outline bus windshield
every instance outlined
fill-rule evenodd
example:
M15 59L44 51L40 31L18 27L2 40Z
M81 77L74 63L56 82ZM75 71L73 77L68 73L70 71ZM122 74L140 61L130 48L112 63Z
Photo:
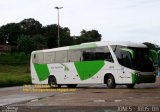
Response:
M138 71L145 72L151 72L155 71L155 70L152 60L149 56L149 49L147 48L130 47L117 46L117 47L116 49L116 45L113 50L114 51L120 65L121 63L121 65Z

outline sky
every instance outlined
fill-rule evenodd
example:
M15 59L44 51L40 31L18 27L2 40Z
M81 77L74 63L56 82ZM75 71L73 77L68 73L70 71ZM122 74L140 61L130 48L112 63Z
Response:
M57 11L54 7L56 6L63 7L60 11L60 26L69 28L72 36L78 36L83 29L88 30L86 31L96 29L102 36L102 41L119 41L144 42L151 42L160 45L160 0L0 0L0 26L13 22L17 23L21 21L26 18L33 18L38 21L44 26L52 24L57 24Z

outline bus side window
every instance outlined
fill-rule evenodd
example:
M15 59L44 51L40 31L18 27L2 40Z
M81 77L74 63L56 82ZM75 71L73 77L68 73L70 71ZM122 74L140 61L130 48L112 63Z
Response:
M83 53L83 61L89 61L96 60L95 51L94 53L93 49L89 49L91 50L88 49L86 50L84 50Z
M54 63L55 57L55 52L48 52L44 54L44 63Z
M95 50L96 54L95 52L96 56L96 59L99 60L105 60L110 62L114 62L111 54L108 47L106 46L104 47L100 47L96 48L96 52Z
M67 51L57 51L56 53L55 62L58 63L62 63L67 62Z
M83 61L89 61L90 60L89 55L89 53L87 52L83 52Z
M32 55L32 59L33 63L42 64L44 60L43 57L44 59L43 53L41 52L37 52L39 53L36 53Z
M33 63L37 63L37 54L32 54L32 61Z
M81 61L82 59L82 54L81 50L70 50L72 51L68 51L68 61L71 62Z
M34 59L36 59L36 54L34 54Z
M104 60L108 61L113 62L113 59L109 50L108 47L96 47L98 48L87 49L83 51L83 61L87 61L100 60Z

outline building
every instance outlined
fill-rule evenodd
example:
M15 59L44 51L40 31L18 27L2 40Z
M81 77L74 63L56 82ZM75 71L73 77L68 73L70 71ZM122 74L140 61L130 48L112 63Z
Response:
M0 44L0 52L10 52L11 50L11 45L8 45Z

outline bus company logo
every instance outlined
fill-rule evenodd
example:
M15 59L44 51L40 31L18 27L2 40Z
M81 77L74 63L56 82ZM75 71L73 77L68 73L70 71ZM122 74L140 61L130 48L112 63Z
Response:
M65 64L61 64L63 67L64 65L64 71L69 71L69 69Z
M51 66L51 69L54 70L60 70L69 71L69 69L65 64L61 64L59 65Z
M65 67L59 66L52 66L51 69L63 69Z

